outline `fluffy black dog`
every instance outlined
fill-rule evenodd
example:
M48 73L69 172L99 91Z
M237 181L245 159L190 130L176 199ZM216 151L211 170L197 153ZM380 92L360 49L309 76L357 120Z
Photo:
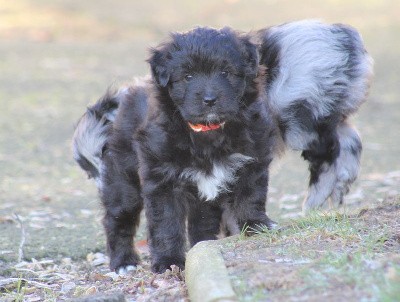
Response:
M343 197L348 191L351 184L357 177L362 146L360 137L349 121L349 116L355 112L366 99L372 73L372 60L366 51L359 33L349 25L335 24L331 25L312 20L294 22L268 28L259 32L261 64L267 67L268 75L265 80L264 86L267 97L266 102L276 117L286 146L294 150L300 150L304 159L310 162L310 178L309 191L303 205L305 211L321 207L329 200L334 207L343 202Z
M284 145L295 150L301 150L304 158L310 162L310 190L303 207L307 210L323 206L327 200L339 205L358 173L361 150L361 141L355 129L351 127L348 118L366 98L372 70L372 61L366 52L359 34L353 28L343 25L329 25L313 21L300 21L262 30L257 34L260 59L259 67L255 44L250 43L248 38L229 29L217 30L201 28L182 34L173 34L170 40L152 51L150 62L153 80L142 80L114 93L109 93L87 111L79 122L74 135L74 157L83 169L96 180L106 211L104 223L106 229L112 269L123 272L132 268L139 260L133 249L133 238L143 204L143 196L148 222L153 270L162 271L174 263L183 268L186 221L191 245L201 240L214 239L219 230L221 218L227 234L237 233L245 225L255 228L259 225L273 226L264 212L269 163L279 150L276 134L284 141ZM262 74L266 67L267 75Z
M138 257L133 248L133 238L143 204L145 208L153 272L163 272L173 264L183 268L185 259L186 223L191 246L202 240L216 239L223 216L230 233L235 233L246 226L251 230L264 226L271 227L275 224L267 217L265 211L268 177L268 167L272 159L276 131L273 121L259 95L262 90L258 86L263 74L259 66L257 47L249 41L249 37L238 33L228 28L217 30L209 28L197 28L186 33L173 34L170 40L153 49L149 60L153 80L147 87L135 85L106 96L96 105L101 112L101 105L108 102L121 104L102 152L98 152L101 163L98 174L100 194L106 211L104 221L107 237L111 268L120 272L128 270L138 263ZM79 164L83 162L82 143L77 141L91 130L85 129L76 135L74 144L75 156ZM94 120L96 116L86 113L78 127L87 119ZM110 131L103 123L103 131Z

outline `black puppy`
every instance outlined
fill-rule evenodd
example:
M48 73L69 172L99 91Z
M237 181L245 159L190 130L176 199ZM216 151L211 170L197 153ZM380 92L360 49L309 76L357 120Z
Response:
M131 86L105 98L118 100L121 105L101 159L103 165L100 172L100 194L106 210L104 221L112 269L122 272L137 264L139 259L133 248L133 238L144 201L148 226L148 233L153 271L162 272L174 264L184 268L185 252L186 222L191 246L202 240L215 239L220 230L222 215L229 226L229 233L235 233L247 226L252 230L263 226L272 227L274 223L266 216L265 211L268 177L268 167L272 159L276 131L273 123L259 95L261 90L258 86L263 74L260 70L256 46L250 42L248 37L227 28L219 30L208 28L198 28L186 33L173 34L169 41L152 50L150 60L153 82L146 87ZM80 147L75 140L76 159L79 163Z
M185 257L185 218L188 217L188 232L191 245L203 240L216 239L220 226L222 207L232 214L240 229L247 225L251 230L261 226L271 227L274 223L265 215L265 207L268 178L268 166L272 158L274 126L265 108L259 98L258 80L259 73L257 49L247 38L228 28L217 30L209 28L198 28L186 33L172 35L171 40L154 49L149 60L153 77L156 82L154 94L150 98L151 106L146 123L138 133L139 147L140 174L143 184L143 195L148 225L153 271L161 272L175 264L183 269Z

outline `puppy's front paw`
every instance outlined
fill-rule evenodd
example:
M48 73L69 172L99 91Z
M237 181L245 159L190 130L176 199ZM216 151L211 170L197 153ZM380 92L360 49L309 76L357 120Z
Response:
M243 229L245 232L246 236L251 236L255 234L264 232L267 230L273 230L278 228L278 224L272 220L267 217L266 219L260 220L251 220L246 222Z
M132 265L127 265L129 266L122 266L118 268L115 270L118 275L122 276L126 275L130 272L136 270L136 266Z
M162 273L166 271L167 269L171 269L171 265L175 265L179 267L179 269L184 270L185 266L185 260L183 259L171 257L163 257L153 263L151 268L153 272L158 273Z
M121 254L111 255L110 260L110 269L114 271L118 274L120 275L124 275L131 271L135 270L140 260L138 255L136 253L132 252L128 254Z

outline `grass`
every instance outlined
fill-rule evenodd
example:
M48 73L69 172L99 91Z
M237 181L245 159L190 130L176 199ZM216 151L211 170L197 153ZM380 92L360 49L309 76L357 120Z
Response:
M393 203L389 203L381 207L362 210L356 214L351 214L335 212L314 212L304 217L291 220L283 224L280 229L270 230L266 229L254 230L256 236L244 239L244 231L239 237L239 241L229 248L235 251L237 257L255 257L255 263L260 259L267 259L267 268L254 267L241 268L234 276L233 283L238 294L243 301L263 301L258 296L275 301L290 299L294 297L309 297L310 301L316 301L327 294L327 301L347 300L352 301L364 300L371 301L397 301L400 285L400 278L399 273L400 261L396 247L396 243L391 244L399 230L399 225L395 223L399 213L399 200L395 199ZM253 275L264 271L258 279ZM242 241L244 254L240 256L241 246ZM252 249L259 251L252 256Z
M24 299L25 293L25 289L26 291L25 285L21 277L20 277L18 281L17 281L15 293L15 297L14 297L16 302L22 302Z
M317 288L319 280L326 280L326 283L322 284L322 287L330 286L332 283L335 287L339 283L354 288L358 287L362 288L369 284L375 284L379 280L378 276L381 272L378 273L368 268L367 262L373 260L369 258L364 258L360 252L345 254L334 252L329 252L314 263L313 267L307 269L302 273L303 277L307 279L307 284ZM331 282L333 278L335 282Z
M398 264L395 264L390 261L378 260L374 255L366 255L359 251L346 254L335 252L329 252L324 256L313 264L312 267L306 268L299 273L305 282L304 288L312 288L317 291L324 291L328 288L341 288L350 287L353 293L366 297L370 297L371 300L384 301L394 301L398 300L400 287L399 283L400 277Z
M23 302L24 300L26 288L25 285L26 285L24 280L21 275L16 282L4 288L4 292L0 290L0 297L3 296L3 297L12 299L12 301L19 302Z
M328 239L333 240L337 239L344 243L348 242L359 243L359 248L366 253L372 253L379 252L379 248L387 241L389 230L385 224L373 227L361 225L356 215L350 215L345 213L333 212L311 212L306 216L290 221L278 229L270 230L264 227L259 230L254 230L255 233L262 236L269 243L279 242L288 238L294 241L299 240L317 240Z
M314 239L331 238L329 239L340 238L343 240L355 240L358 236L358 229L351 223L352 218L345 214L337 212L312 212L306 216L293 220L292 220L277 229L270 230L265 227L262 227L258 230L254 230L254 234L262 235L264 239L270 244L284 240L289 237L293 240L301 240L305 238L309 239Z
M383 286L379 289L378 288L377 294L378 300L382 302L389 302L398 300L400 296L400 265L398 264L392 267L389 271L389 272L385 274L385 278Z

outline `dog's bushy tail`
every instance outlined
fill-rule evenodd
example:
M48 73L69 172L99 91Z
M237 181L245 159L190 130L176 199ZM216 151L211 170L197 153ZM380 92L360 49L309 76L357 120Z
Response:
M106 147L107 138L110 134L121 100L119 96L120 92L110 90L92 106L88 107L86 111L79 120L75 129L72 141L73 156L75 160L83 170L87 173L89 178L94 178L97 184L100 184L99 180L102 166L102 155Z

